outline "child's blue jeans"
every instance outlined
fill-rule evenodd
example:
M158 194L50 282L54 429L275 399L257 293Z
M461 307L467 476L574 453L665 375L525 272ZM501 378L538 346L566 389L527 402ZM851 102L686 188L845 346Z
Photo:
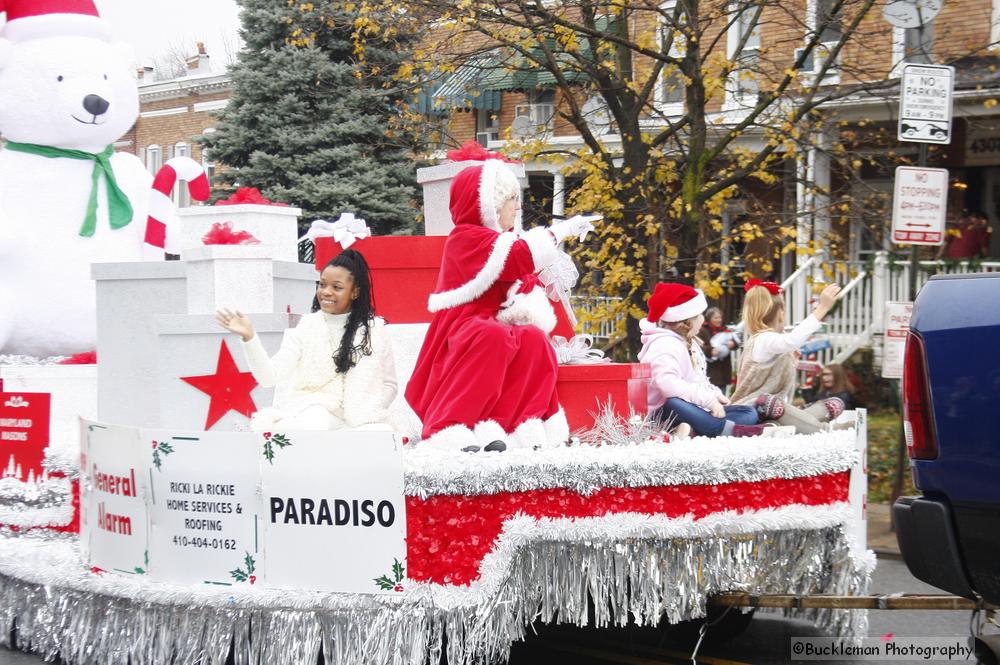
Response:
M666 422L673 416L675 422L681 422L689 424L695 432L705 436L712 437L731 434L733 424L744 425L753 425L758 423L758 417L755 409L747 405L725 405L726 418L718 418L702 408L685 400L674 397L667 400L656 412L653 417L660 422Z

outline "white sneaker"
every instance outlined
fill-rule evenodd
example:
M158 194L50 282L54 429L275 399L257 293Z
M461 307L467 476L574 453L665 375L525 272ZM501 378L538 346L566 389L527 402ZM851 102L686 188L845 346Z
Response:
M674 429L671 433L671 439L687 439L691 437L691 426L686 423L681 423L674 428Z
M766 424L762 433L761 436L768 437L780 437L782 438L796 435L796 429L792 426L783 426Z

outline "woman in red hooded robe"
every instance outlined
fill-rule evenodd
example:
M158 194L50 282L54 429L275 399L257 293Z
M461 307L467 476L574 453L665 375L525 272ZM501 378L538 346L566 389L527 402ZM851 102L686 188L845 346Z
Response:
M455 226L446 241L436 289L429 299L429 310L435 313L404 395L423 423L421 444L456 450L503 450L506 446L526 448L562 445L569 437L568 425L556 395L557 361L548 336L556 321L553 310L535 274L556 260L559 240L594 228L585 222L560 222L519 234L514 231L520 209L520 186L512 170L499 159L487 159L481 166L468 167L457 175L450 189L450 210Z

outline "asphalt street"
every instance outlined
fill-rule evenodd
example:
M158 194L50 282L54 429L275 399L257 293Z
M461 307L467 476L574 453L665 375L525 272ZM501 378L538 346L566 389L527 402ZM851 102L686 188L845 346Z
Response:
M616 663L640 665L663 663L690 663L690 649L671 640L662 630L654 628L630 628L601 631L556 626L540 628L539 635L513 647L511 665L570 663L577 665ZM795 637L823 636L821 632L808 623L784 619L776 615L759 615L754 617L746 631L729 642L718 644L710 639L700 650L698 662L708 665L736 665L740 663L767 665L790 662L790 640ZM969 634L970 613L962 611L869 611L869 636L877 637L891 633L898 638L940 636L965 639ZM872 593L939 593L936 590L914 579L900 560L881 558L873 580ZM45 661L38 656L0 649L0 665L37 665ZM823 661L828 665L855 661Z

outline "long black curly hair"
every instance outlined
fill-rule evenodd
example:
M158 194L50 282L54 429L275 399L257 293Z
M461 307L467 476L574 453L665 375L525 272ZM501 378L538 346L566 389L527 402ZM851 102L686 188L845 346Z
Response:
M347 249L331 260L324 268L339 267L346 269L352 276L359 296L353 301L341 342L334 355L334 362L337 373L345 373L355 365L361 356L373 354L370 329L375 315L375 304L371 286L371 280L369 266L361 253L352 249ZM312 312L320 311L320 307L317 293L314 297ZM364 328L359 341L355 343L359 327Z

